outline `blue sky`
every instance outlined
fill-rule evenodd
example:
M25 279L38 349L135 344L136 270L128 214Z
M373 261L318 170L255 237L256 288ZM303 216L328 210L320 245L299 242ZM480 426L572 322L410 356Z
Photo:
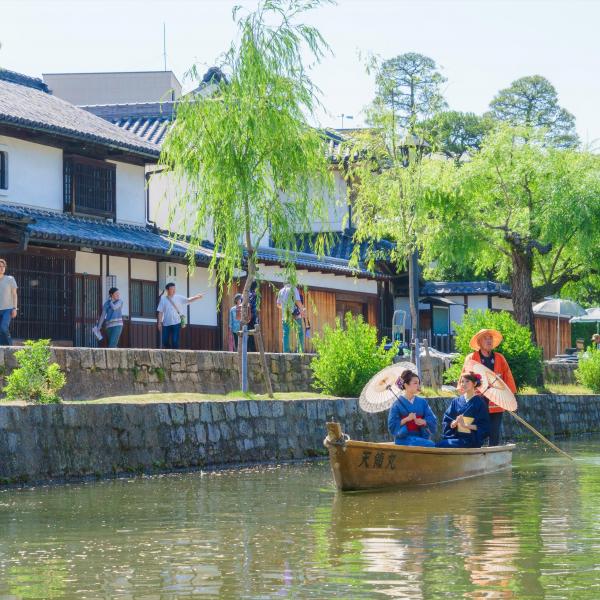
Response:
M340 126L340 113L354 115L354 121L346 121L346 127L362 124L361 109L373 98L373 79L366 74L359 55L374 53L386 58L408 51L420 52L436 59L448 81L444 92L452 109L482 113L496 92L521 76L539 74L548 78L557 88L561 104L576 116L578 132L585 142L600 141L600 46L597 29L600 18L600 2L591 0L340 0L336 6L321 7L307 20L319 27L335 53L314 70L313 77L323 92L322 100L326 110L319 116L322 125ZM206 68L226 49L235 32L230 10L236 4L252 7L255 1L207 0L0 0L0 66L39 77L44 72L162 70L162 28L166 22L168 65L180 79L195 61Z

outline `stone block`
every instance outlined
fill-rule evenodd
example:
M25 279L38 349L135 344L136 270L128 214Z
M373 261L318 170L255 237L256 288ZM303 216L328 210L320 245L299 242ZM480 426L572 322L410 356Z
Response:
M185 404L185 408L188 421L193 422L200 418L200 404L197 402L189 402Z
M156 405L156 410L158 417L159 423L171 424L171 415L169 409L169 405L164 403L160 403Z
M78 362L81 369L91 369L94 365L94 360L93 353L92 349L88 348L78 348L78 356L79 360Z
M238 416L244 418L248 418L250 415L249 407L248 405L248 401L240 401L236 402L236 411Z
M205 425L201 423L197 423L194 427L195 436L198 443L203 444L207 441L207 436L206 429Z
M181 404L170 403L169 406L171 419L174 425L183 425L186 421L185 406Z
M222 403L216 402L211 403L212 418L214 422L222 421L225 417L225 413L223 409Z
M236 418L236 402L230 402L232 401L228 402L224 402L223 404L223 408L225 413L225 418L230 421L234 421Z
M220 441L221 437L221 432L220 428L216 425L211 423L207 425L208 437L208 441L215 443Z
M284 415L284 405L283 401L269 401L271 405L273 418L274 417L283 417Z
M212 423L213 420L212 415L211 404L208 402L204 402L200 404L200 418L202 422L208 423Z

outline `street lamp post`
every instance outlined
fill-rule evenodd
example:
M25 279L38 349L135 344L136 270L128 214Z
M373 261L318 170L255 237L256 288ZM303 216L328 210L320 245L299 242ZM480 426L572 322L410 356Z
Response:
M339 115L341 118L341 129L344 129L344 119L351 120L354 118L352 115L347 115L343 113Z

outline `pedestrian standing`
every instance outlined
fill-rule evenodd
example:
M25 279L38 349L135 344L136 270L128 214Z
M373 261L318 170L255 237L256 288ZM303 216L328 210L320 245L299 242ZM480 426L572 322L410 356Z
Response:
M277 304L282 314L282 323L283 337L282 344L284 353L290 352L290 334L292 327L296 330L298 341L298 352L304 353L304 337L303 318L306 312L303 304L301 295L297 287L288 282L284 286L278 293Z
M188 298L176 293L176 287L174 283L170 282L165 287L157 308L158 315L157 326L162 338L162 347L168 349L179 349L180 335L180 329L186 326L186 317L184 316L185 306L202 298L204 294L200 293Z
M108 292L109 297L103 306L102 313L96 328L100 330L104 324L106 330L107 344L107 348L117 348L120 336L123 329L123 319L122 314L123 302L120 297L120 291L115 287L111 287Z
M17 291L18 287L15 278L9 275L6 275L7 263L4 259L0 259L0 345L12 346L12 339L10 333L10 320L16 318L18 307L18 296Z
M234 304L231 308L229 314L229 331L230 351L236 351L238 347L238 336L241 326L241 314L242 294L237 293L234 297Z

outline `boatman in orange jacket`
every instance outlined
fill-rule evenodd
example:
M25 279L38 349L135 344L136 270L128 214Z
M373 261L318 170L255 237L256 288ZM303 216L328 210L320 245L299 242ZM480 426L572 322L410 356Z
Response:
M500 376L514 394L516 392L516 385L510 368L504 356L500 353L493 350L502 342L503 338L502 334L498 331L494 329L482 329L473 336L470 341L470 347L475 351L466 356L465 361L465 366L470 359L482 364ZM503 409L490 401L489 403L490 423L490 431L489 446L495 446L499 444L501 423L502 419ZM462 374L466 371L464 365Z

